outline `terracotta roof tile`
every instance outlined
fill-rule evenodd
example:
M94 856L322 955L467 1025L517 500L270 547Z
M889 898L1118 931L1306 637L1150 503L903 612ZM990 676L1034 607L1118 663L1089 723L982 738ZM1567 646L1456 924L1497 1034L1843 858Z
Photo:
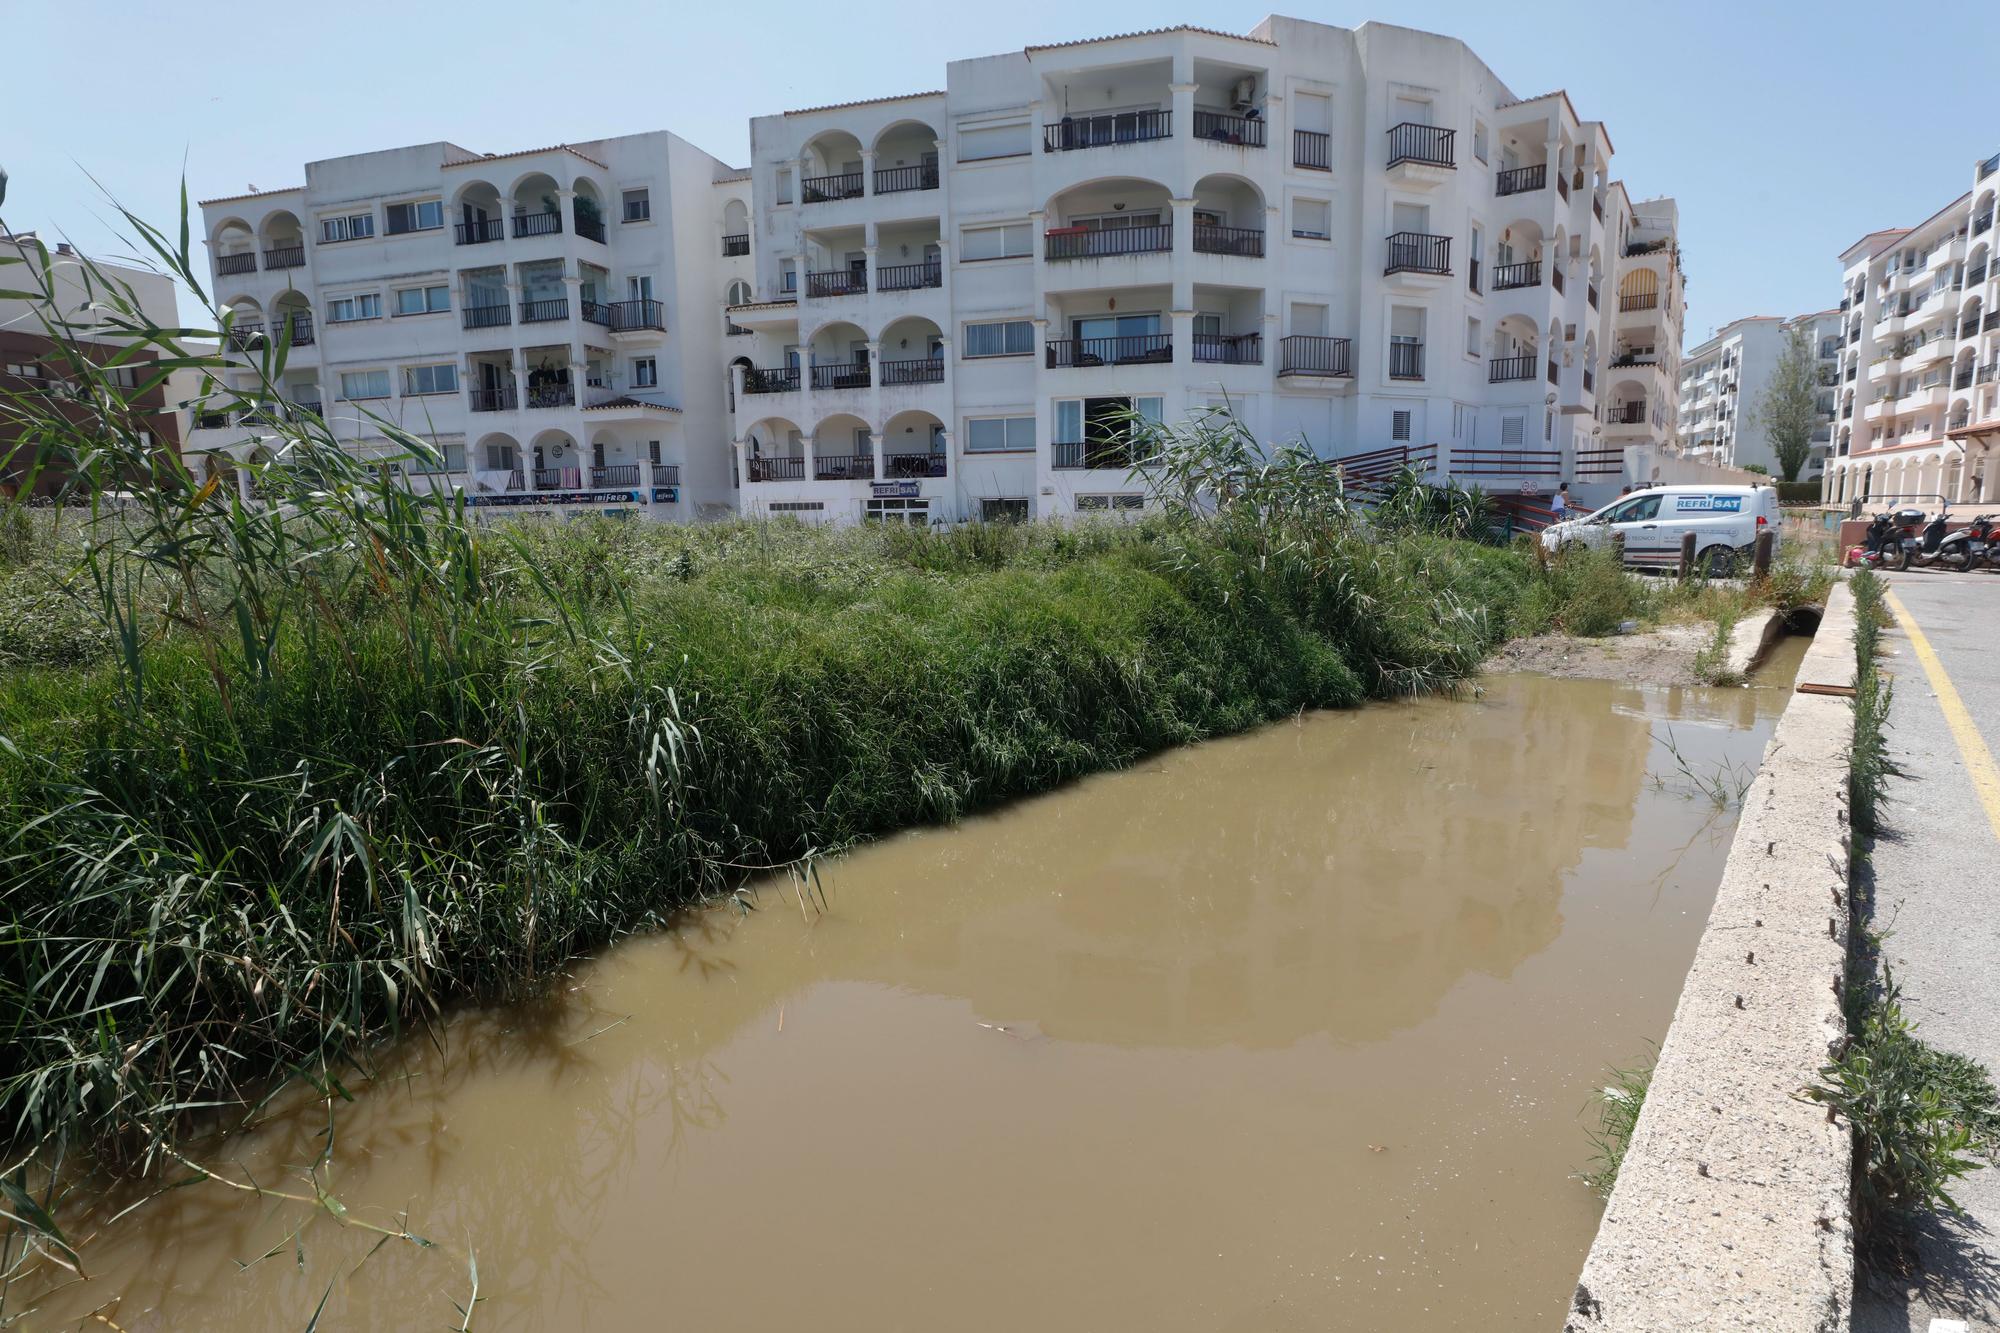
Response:
M269 190L254 191L236 195L211 198L197 201L197 206L204 207L214 204L231 202L282 194L293 193L303 190L303 185Z
M508 159L556 151L567 152L602 169L608 169L607 165L567 144L556 144L547 146L496 154L482 154L441 164L446 168L462 167L491 161Z
M780 114L786 116L801 115L813 113L944 96L944 90L930 91L863 99L853 101L787 110Z
M1255 37L1192 25L1183 24L1089 38L1027 46L1023 48L1024 53L1067 48L1139 37L1183 32L1220 37L1274 47L1278 44L1268 39Z

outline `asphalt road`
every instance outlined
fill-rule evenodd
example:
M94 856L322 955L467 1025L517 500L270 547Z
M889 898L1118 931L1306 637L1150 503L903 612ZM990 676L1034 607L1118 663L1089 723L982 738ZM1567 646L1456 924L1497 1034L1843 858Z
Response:
M1885 636L1885 668L1895 679L1887 748L1902 777L1891 779L1882 835L1873 851L1877 924L1888 929L1883 955L1904 991L1905 1008L1931 1044L1976 1058L2000 1076L2000 771L1993 756L2000 755L2000 575L1933 572L1886 575L1899 624ZM1940 1220L1924 1229L1919 1243L1921 1271L1905 1278L1866 1273L1857 1288L1855 1333L1957 1333L1957 1328L2000 1330L2000 1167L1988 1167L1962 1180L1954 1194L1970 1216L1962 1222Z

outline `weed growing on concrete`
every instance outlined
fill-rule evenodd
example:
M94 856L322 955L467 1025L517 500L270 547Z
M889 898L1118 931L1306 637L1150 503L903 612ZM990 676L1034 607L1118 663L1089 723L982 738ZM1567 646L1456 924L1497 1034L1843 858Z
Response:
M1656 1062L1655 1056L1632 1068L1611 1068L1609 1083L1593 1094L1592 1103L1597 1110L1599 1122L1595 1129L1587 1131L1594 1153L1591 1167L1579 1177L1602 1197L1609 1198L1642 1109Z
M1741 684L1741 674L1728 669L1730 639L1738 617L1738 610L1732 606L1724 606L1718 610L1709 642L1697 653L1692 665L1692 671L1698 681L1713 686Z

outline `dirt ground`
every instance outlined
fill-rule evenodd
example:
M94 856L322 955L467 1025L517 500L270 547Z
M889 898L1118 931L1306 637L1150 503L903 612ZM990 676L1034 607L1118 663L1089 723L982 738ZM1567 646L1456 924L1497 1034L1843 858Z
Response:
M1582 639L1559 635L1544 635L1510 641L1495 652L1483 666L1487 672L1529 671L1569 678L1589 678L1664 685L1694 684L1694 659L1714 639L1714 626L1703 623L1667 625L1657 630L1597 639Z

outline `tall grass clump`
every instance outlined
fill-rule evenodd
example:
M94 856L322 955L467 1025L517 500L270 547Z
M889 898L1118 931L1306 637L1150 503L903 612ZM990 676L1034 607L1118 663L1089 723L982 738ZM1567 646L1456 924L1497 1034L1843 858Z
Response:
M1603 1199L1610 1196L1640 1117L1654 1071L1655 1058L1627 1068L1613 1067L1609 1073L1609 1082L1593 1094L1592 1101L1597 1113L1597 1126L1586 1131L1593 1150L1591 1166L1581 1173L1581 1179Z

